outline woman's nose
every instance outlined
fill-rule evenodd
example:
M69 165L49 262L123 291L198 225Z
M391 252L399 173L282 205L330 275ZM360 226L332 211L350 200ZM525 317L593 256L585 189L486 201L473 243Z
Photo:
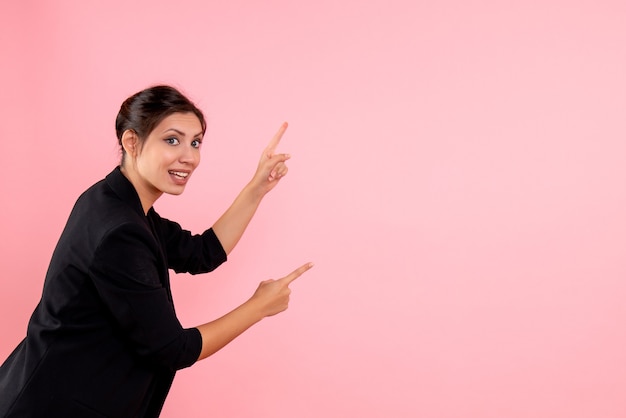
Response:
M183 146L181 152L179 159L182 162L188 163L190 164L197 165L199 161L199 154L198 149L191 146Z

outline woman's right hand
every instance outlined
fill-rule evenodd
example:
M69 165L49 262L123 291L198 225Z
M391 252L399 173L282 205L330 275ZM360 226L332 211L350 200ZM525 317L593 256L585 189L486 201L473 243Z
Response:
M313 267L313 263L306 263L284 277L279 279L271 279L261 282L249 302L254 303L263 317L272 316L277 314L287 309L288 307L291 290L289 286L294 280Z

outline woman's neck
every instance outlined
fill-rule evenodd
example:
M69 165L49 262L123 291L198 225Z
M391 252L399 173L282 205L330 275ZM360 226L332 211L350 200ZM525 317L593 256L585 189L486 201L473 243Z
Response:
M128 164L122 164L119 169L125 177L129 180L135 189L140 199L143 210L146 215L155 202L163 193L155 189L145 182L145 181L133 167L128 168Z

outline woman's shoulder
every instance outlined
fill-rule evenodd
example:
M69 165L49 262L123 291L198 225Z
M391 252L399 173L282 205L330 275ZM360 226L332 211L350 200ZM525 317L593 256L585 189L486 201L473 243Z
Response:
M141 204L132 184L116 183L111 184L108 177L97 182L82 193L77 200L68 219L68 224L102 231L116 229L126 225L148 226Z

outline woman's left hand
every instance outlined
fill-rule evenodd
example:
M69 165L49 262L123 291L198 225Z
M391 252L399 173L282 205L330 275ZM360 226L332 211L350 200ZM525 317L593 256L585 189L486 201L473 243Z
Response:
M287 174L288 168L285 162L290 158L290 154L276 154L275 150L288 126L285 121L281 126L266 148L264 150L260 160L255 174L251 182L254 189L263 195L272 190L277 185L281 178Z

